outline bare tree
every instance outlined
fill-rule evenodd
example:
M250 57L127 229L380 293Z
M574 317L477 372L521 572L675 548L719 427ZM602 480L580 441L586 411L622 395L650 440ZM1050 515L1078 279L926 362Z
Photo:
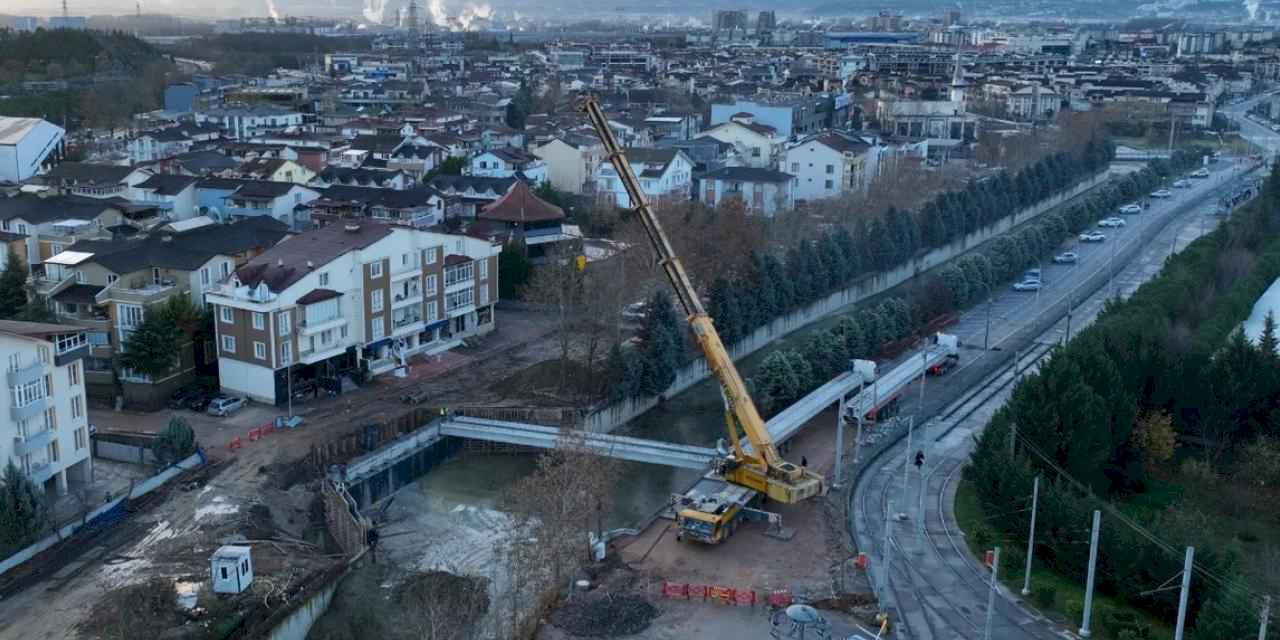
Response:
M574 338L574 326L582 294L582 274L579 270L575 253L564 247L558 247L548 252L548 260L534 269L531 278L522 291L522 297L531 302L547 305L555 314L555 334L559 346L558 387L562 392L568 381L570 352Z

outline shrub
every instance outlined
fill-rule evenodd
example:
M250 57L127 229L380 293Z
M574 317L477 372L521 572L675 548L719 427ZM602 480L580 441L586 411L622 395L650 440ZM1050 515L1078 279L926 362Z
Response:
M165 430L158 435L152 445L152 450L158 466L165 467L184 459L195 452L195 435L191 427L181 418L173 417L169 422Z
M1037 606L1047 609L1053 607L1057 599L1057 588L1051 585L1039 585L1033 591L1033 600Z

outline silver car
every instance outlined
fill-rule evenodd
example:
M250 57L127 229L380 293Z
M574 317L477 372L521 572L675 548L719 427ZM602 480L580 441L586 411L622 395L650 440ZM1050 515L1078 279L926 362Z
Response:
M241 409L246 404L243 398L228 396L220 396L210 401L205 413L211 416L220 417L225 417L231 415Z

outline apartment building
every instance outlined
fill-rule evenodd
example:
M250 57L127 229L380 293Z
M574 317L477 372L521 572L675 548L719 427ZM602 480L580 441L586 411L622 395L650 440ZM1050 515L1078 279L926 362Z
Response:
M835 132L826 132L803 140L785 151L782 162L782 169L797 177L795 198L808 201L838 196L843 193L855 191L865 193L880 170L879 157L882 149L863 140Z
M495 304L498 297L497 247L487 240L385 224L351 222L331 225L290 238L251 260L206 294L214 308L220 384L224 392L271 404L285 402L290 380L328 379L359 370L375 375L406 365L412 356L439 353L460 345L463 338L486 333L496 326Z
M693 185L692 181L693 163L681 150L674 149L632 148L626 154L633 169L639 179L642 191L651 202L665 199L679 201L688 200L692 195ZM608 160L600 162L595 172L597 195L603 201L612 202L619 207L628 207L632 206L624 184Z
M279 242L288 232L284 224L263 216L225 225L209 225L182 231L160 231L124 239L81 240L42 264L42 278L37 280L37 290L46 297L59 321L72 323L84 328L90 347L84 362L88 394L110 401L120 392L132 407L157 407L175 388L190 381L199 362L212 365L213 349L200 348L199 355L188 344L180 348L177 366L167 375L156 380L118 367L115 357L152 308L175 296L186 296L197 306L204 306L207 290L257 254Z
M0 420L0 464L11 462L50 494L65 495L70 485L90 482L92 472L82 360L88 352L88 343L84 331L75 325L7 321L0 321L0 357L4 357L7 393L2 394Z

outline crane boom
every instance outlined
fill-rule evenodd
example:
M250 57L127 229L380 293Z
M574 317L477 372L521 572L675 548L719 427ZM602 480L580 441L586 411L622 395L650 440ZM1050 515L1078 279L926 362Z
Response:
M606 155L623 184L689 323L711 371L718 381L726 406L726 423L733 450L732 454L720 462L718 471L726 480L759 491L780 502L793 503L821 494L823 490L823 477L782 458L735 365L721 341L713 324L661 225L640 188L640 184L621 147L615 138L599 102L592 96L585 96L578 107L585 112L604 147ZM738 434L739 428L753 447L749 454L742 448Z

